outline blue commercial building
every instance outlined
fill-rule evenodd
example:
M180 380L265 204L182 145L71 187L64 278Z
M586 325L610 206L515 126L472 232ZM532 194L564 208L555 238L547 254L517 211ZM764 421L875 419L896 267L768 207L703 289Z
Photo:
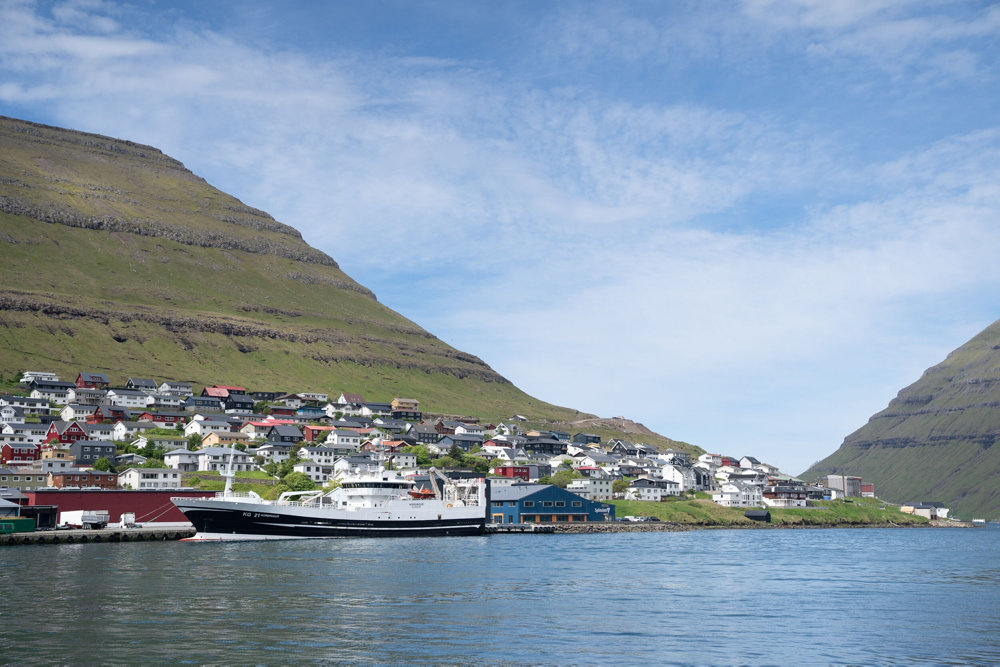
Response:
M614 505L589 500L554 485L536 484L515 484L508 486L493 487L490 494L491 510L491 519L493 523L539 523L599 522L612 521L616 518Z

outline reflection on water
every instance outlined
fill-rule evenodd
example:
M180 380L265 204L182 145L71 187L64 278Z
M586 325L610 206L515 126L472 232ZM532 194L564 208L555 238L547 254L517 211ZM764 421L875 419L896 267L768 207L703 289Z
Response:
M0 662L21 664L57 661L117 663L168 661L260 663L293 662L433 662L757 664L819 663L954 664L1000 663L1000 531L996 530L774 530L602 535L498 535L493 537L219 543L148 543L18 546L0 551Z

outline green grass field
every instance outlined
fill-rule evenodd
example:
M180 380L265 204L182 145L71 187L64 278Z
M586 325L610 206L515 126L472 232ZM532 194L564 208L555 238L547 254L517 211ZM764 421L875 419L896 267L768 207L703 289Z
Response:
M874 499L863 498L850 501L816 501L817 508L781 509L769 508L773 524L789 526L910 525L926 524L928 520L899 512L898 507ZM708 499L687 499L680 497L661 502L609 500L616 508L616 516L654 516L665 522L705 526L731 526L750 525L756 523L744 516L745 508L732 508L720 506Z

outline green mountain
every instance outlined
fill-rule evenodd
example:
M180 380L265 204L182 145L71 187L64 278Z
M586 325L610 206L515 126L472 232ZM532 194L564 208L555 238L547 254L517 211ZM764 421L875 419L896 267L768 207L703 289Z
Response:
M383 402L395 396L418 398L424 411L499 419L518 412L539 420L569 420L592 416L533 399L474 356L455 349L379 302L373 293L344 274L332 258L305 243L296 230L218 190L157 149L136 143L0 117L0 371L7 386L21 370L51 370L74 379L78 371L106 372L114 383L124 383L129 376L190 381L197 385L239 383L258 390L355 392Z
M874 484L878 496L893 501L941 501L952 509L953 514L966 518L1000 519L1000 346L1000 324L1000 319L953 352L941 363L927 370L918 381L899 392L886 409L871 417L868 423L847 437L838 450L803 473L804 480L831 473L857 475Z

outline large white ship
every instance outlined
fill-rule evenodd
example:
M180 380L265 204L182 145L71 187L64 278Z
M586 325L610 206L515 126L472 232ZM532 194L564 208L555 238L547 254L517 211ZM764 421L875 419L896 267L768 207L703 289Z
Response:
M441 476L439 482L432 471L428 489L418 489L414 481L401 477L394 471L379 471L349 473L340 479L340 486L330 491L285 492L276 500L265 500L255 493L239 493L231 491L232 475L227 475L226 490L211 498L191 498L175 497L170 499L197 529L195 540L279 539L300 538L473 535L484 533L487 513L486 482L483 478L453 481Z

